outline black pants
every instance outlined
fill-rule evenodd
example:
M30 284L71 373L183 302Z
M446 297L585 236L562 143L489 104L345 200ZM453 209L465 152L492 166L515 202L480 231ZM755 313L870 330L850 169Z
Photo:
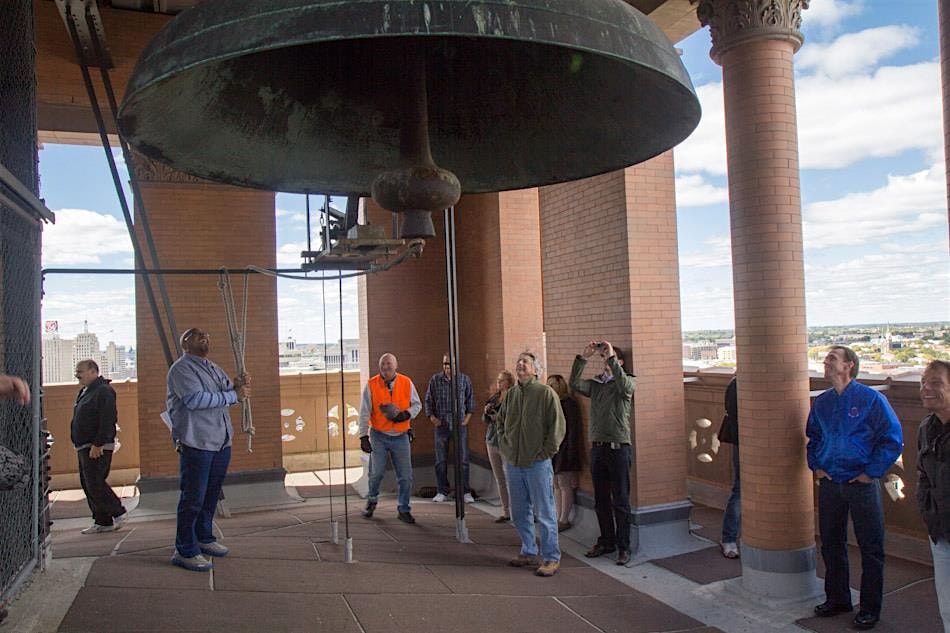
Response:
M112 451L105 450L97 460L89 457L90 448L84 448L77 451L79 466L80 482L95 523L104 526L112 525L114 517L120 516L126 512L120 501L106 481L111 469Z
M608 548L615 548L630 551L630 505L629 501L630 487L629 474L631 463L631 445L625 444L613 449L608 446L594 445L591 450L591 473L594 491L595 508L600 530L599 544Z

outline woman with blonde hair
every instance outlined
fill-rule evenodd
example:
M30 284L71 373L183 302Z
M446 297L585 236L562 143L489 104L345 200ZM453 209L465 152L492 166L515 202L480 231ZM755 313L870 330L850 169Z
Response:
M566 423L566 431L558 452L553 458L554 480L557 503L559 511L558 518L558 532L571 528L570 518L574 502L574 494L579 485L579 473L581 467L582 428L579 406L570 393L568 384L562 375L554 374L548 378L547 384L558 394Z
M482 419L487 424L486 437L486 447L492 471L500 496L502 507L502 514L495 521L500 523L510 521L510 504L506 478L501 454L499 450L496 434L495 422L499 409L507 391L515 384L514 376L508 370L503 370L497 376L494 390L486 403Z

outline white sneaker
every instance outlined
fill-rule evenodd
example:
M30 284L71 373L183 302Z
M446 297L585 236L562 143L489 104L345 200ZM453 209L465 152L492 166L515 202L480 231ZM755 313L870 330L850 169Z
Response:
M107 526L102 525L95 523L94 524L82 530L81 529L81 534L93 534L111 532L115 531L120 527L114 524Z
M437 503L444 502L447 500L447 496L445 494L439 493L432 498L432 501Z
M475 501L474 497L469 493L465 493L464 497L463 498L465 503L474 503Z
M739 558L739 551L736 542L724 542L721 544L721 548L723 556L730 559L734 559Z

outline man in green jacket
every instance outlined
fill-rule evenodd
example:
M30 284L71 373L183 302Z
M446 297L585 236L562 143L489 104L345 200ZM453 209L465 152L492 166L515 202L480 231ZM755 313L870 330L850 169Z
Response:
M517 384L508 390L496 419L496 429L499 449L505 460L504 466L509 489L511 518L522 540L521 552L509 564L516 567L538 566L538 545L535 538L535 521L539 524L541 564L534 570L537 576L552 577L559 569L560 554L553 487L553 471L551 459L557 452L565 433L566 424L558 396L552 388L538 381L542 368L535 354L525 351L518 358L516 365Z
M574 392L589 397L591 401L590 408L589 436L591 441L591 472L595 501L595 509L600 530L598 541L585 555L592 558L618 550L617 565L626 565L630 560L630 506L629 502L630 486L629 473L631 465L630 412L635 379L623 371L623 351L607 341L591 341L573 363L570 385ZM589 358L597 353L603 360L602 372L595 379L580 379Z

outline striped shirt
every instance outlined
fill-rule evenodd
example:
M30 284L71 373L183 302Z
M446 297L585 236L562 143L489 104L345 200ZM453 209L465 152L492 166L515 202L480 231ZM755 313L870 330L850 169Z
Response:
M221 368L208 359L185 353L169 368L167 379L167 407L172 426L172 438L187 446L202 450L217 451L231 445L233 430L228 408L238 402L236 391L230 379Z

